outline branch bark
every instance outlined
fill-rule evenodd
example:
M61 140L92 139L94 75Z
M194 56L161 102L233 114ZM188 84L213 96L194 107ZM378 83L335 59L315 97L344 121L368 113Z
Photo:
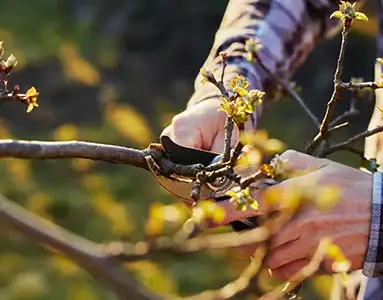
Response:
M5 140L0 140L0 158L10 157L14 158L33 159L44 159L77 158L81 158L114 163L127 164L141 168L148 169L145 157L148 153L147 150L139 150L126 147L104 144L90 142L76 141L54 142L42 141Z

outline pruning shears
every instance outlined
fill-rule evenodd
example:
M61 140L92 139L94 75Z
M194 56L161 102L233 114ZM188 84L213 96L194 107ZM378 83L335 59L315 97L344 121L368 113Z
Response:
M204 166L208 166L220 160L221 154L204 150L182 146L176 143L168 136L162 136L160 140L161 144L158 145L165 154L168 159L174 163L184 165L202 164ZM183 177L181 178L172 178L163 174L153 167L148 163L149 169L152 174L160 185L168 191L183 201L189 203L195 203L191 196L193 182L192 178ZM224 177L220 177L215 182L202 184L199 200L208 200L221 201L230 199L226 192L235 188L238 186L235 182L228 178ZM251 217L241 220L235 221L230 224L235 231L240 231L257 227L258 226L257 217ZM258 170L256 166L235 166L236 173L242 176L246 176L252 174ZM252 189L257 189L277 183L270 179L263 179L249 186Z

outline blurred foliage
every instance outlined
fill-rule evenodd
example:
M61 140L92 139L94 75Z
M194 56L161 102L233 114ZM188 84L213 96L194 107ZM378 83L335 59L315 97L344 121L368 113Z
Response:
M17 105L3 104L0 111L0 138L67 140L75 139L132 146L141 148L152 142L170 121L172 116L183 109L192 91L194 78L207 55L228 1L124 0L107 1L103 0L34 0L14 0L1 3L0 37L8 51L13 53L19 60L18 68L11 77L9 84L18 84L23 88L35 85L40 92L40 107L27 116L24 109ZM76 159L64 161L34 161L2 159L0 163L0 192L34 212L70 230L96 241L119 239L140 240L148 229L147 218L153 203L172 204L175 200L157 185L147 172L125 166ZM32 299L77 300L116 299L105 287L64 257L11 232L3 233L0 243L0 300ZM248 262L248 258L238 257L233 251L221 250L179 257L163 256L154 261L144 261L127 264L126 268L143 284L165 297L177 293L184 295L222 286L227 281L235 278ZM326 101L332 92L332 78L340 42L339 36L317 47L294 79L302 88L302 95L319 117L323 114ZM272 136L283 141L292 148L302 149L316 131L298 105L288 98L270 105L260 126ZM345 78L358 77L372 78L375 55L376 8L372 2L366 11L371 21L367 24L360 22L352 33L346 58ZM304 299L327 299L331 283L331 277L319 277L306 286ZM367 101L359 107L362 115L353 121L353 126L340 132L339 137L345 137L366 127L374 102ZM354 157L341 153L333 158L356 166L358 162ZM349 108L346 102L339 107L339 111Z

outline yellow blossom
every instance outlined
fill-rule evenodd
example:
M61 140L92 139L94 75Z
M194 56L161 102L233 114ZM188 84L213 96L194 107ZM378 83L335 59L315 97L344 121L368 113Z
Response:
M250 85L248 81L246 81L244 76L242 75L236 75L230 82L230 86L234 93L235 92L239 92L237 91L244 93L244 90L247 90ZM247 94L247 91L246 92Z
M250 188L248 187L242 190L238 187L234 189L227 192L225 194L231 197L230 202L236 205L238 210L246 211L247 207L248 206L256 210L260 207L259 206L258 202L254 199L252 197L250 193Z
M247 40L245 45L245 49L248 54L247 55L247 59L250 63L251 62L254 60L254 53L255 53L263 47L259 40L257 39L251 38Z
M10 54L10 55L7 59L6 63L7 67L11 68L15 67L18 63L17 59L16 58L13 54Z
M356 2L355 1L352 5L350 2L346 1L340 1L339 10L336 11L331 14L330 18L338 18L342 20L349 19L353 19L365 21L368 21L368 17L363 13L355 11L355 6Z
M329 242L326 253L328 257L329 257L334 260L332 267L333 271L336 273L344 274L349 271L351 267L351 263L345 256L342 251L340 247L330 242Z
M25 102L27 105L27 113L31 112L32 111L34 107L39 107L39 105L37 102L38 97L39 93L35 88L36 87L30 87L32 88L28 89L25 95Z
M249 145L264 152L269 155L274 155L274 154L283 152L285 148L285 145L280 141L276 139L269 139L267 132L263 130L255 130L251 132L247 131L240 134L240 141L245 145Z
M196 207L193 208L193 219L197 222L199 223L205 221L203 220L209 219L216 223L222 222L225 216L225 212L223 208L217 205L215 202L206 200L207 201L199 201Z

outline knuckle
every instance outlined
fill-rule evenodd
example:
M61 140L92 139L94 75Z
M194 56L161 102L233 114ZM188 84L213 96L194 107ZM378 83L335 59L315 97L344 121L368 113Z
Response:
M186 118L185 114L183 113L181 113L176 115L172 118L172 122L171 122L174 127L183 126L185 124Z
M270 268L271 273L272 277L278 280L283 281L287 280L288 279L286 275L286 272L287 274L286 268L281 267L283 268L272 269Z
M160 135L161 136L170 136L171 132L171 127L170 125L165 128L163 130Z
M291 149L290 149L286 150L286 151L282 153L281 158L284 159L288 159L296 157L296 156L300 154L299 153L298 151Z

